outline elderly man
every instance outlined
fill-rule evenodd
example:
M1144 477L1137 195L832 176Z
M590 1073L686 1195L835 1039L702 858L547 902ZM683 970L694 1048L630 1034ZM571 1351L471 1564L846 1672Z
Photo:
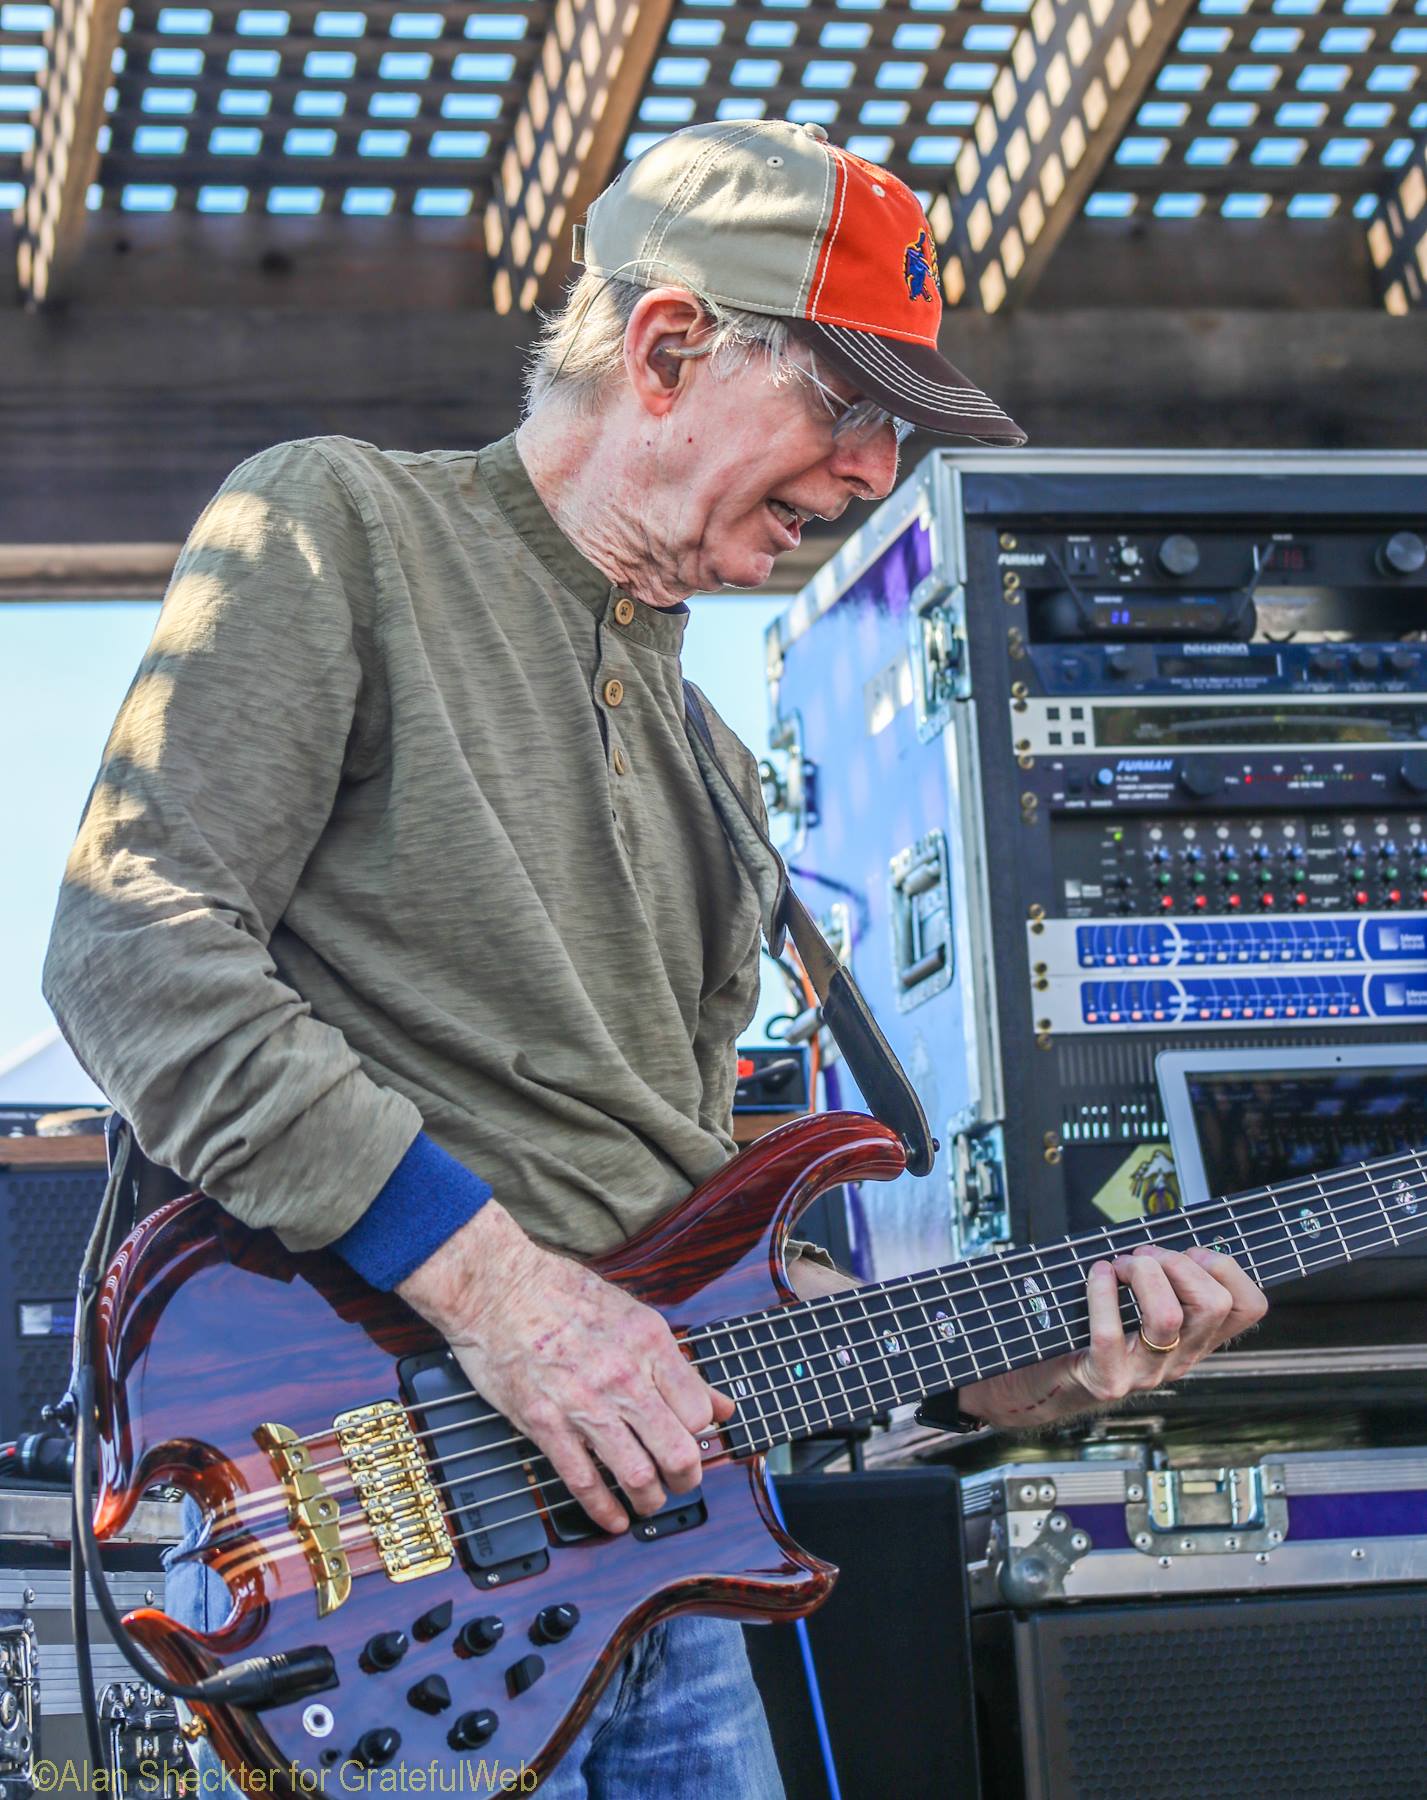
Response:
M820 128L776 121L691 127L634 162L590 210L583 273L536 348L522 428L482 452L391 453L338 437L283 444L240 466L199 520L177 568L151 647L118 720L64 881L45 992L82 1061L133 1124L146 1154L297 1250L327 1244L376 1287L396 1291L445 1335L478 1390L540 1445L599 1526L618 1533L628 1518L596 1474L602 1462L642 1515L698 1482L697 1433L734 1410L686 1361L661 1319L581 1265L678 1201L729 1157L735 1040L753 1013L758 983L758 902L725 837L685 733L679 656L690 594L763 584L805 521L890 492L911 423L984 442L1021 442L1014 424L936 352L941 307L931 233L914 195L892 176L832 147ZM634 1651L545 1792L748 1798L780 1791L766 1730L734 1625L693 1617L655 1628ZM1002 1426L1055 1420L1174 1377L1264 1310L1257 1288L1224 1256L1149 1251L1090 1271L1091 1349L962 1391L963 1411ZM761 808L756 764L709 709L716 746L752 808ZM183 1594L175 1578L170 1601L196 1623L217 1624L222 1590ZM1116 1312L1119 1283L1134 1288L1146 1335L1127 1340ZM840 1279L804 1258L794 1274L806 1294Z

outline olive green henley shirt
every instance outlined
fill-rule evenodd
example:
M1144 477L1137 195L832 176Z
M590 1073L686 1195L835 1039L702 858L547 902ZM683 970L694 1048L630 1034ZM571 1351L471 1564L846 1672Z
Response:
M361 1216L422 1128L491 1187L527 1231L578 1254L598 1253L646 1225L728 1159L736 1040L755 1011L759 898L730 847L684 732L680 658L687 609L656 610L624 596L556 527L508 438L480 452L391 453L342 437L279 444L238 467L203 513L181 555L150 646L113 729L63 881L44 991L80 1061L133 1126L144 1151L254 1226L273 1226L293 1250L328 1244ZM720 757L761 819L756 762L708 708Z

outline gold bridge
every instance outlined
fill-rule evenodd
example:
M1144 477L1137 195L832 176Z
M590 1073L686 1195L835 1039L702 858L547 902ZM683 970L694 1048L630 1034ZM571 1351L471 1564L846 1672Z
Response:
M406 1411L394 1401L382 1401L338 1415L333 1427L389 1579L406 1581L442 1571L452 1564L454 1552L440 1502Z
M277 1423L262 1423L253 1434L260 1448L267 1453L289 1502L289 1522L301 1544L313 1574L319 1617L334 1611L349 1597L351 1586L350 1566L340 1538L340 1504L327 1490L312 1466L310 1451L291 1428Z

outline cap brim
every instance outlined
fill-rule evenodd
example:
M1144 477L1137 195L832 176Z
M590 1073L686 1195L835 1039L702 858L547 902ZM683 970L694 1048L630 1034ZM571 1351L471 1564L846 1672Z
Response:
M995 402L931 347L804 319L789 319L789 325L828 365L897 417L940 434L958 437L989 446L1017 447L1027 442L1027 435Z

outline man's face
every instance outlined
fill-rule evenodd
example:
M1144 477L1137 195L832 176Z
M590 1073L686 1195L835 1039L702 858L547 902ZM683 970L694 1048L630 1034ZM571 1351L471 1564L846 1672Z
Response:
M690 365L687 390L664 423L667 435L657 458L663 517L647 517L650 535L666 563L673 562L689 591L711 591L723 586L757 588L767 582L779 555L799 544L802 524L809 514L836 519L852 499L880 499L890 492L896 478L898 448L891 424L869 437L835 436L829 404L813 385L796 377L775 386L764 357L755 355L741 368L719 375L702 362ZM816 377L844 401L862 398L848 382L819 365Z

